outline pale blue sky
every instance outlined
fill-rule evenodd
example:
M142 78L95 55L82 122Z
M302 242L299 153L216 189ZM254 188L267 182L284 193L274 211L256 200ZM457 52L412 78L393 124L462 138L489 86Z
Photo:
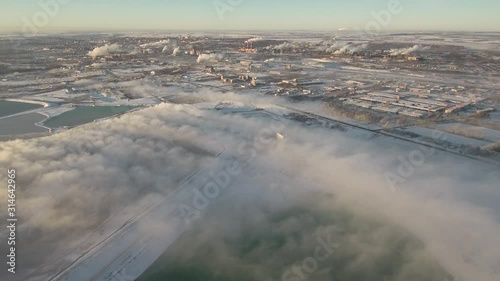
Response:
M140 0L0 0L0 9L2 13L0 20L0 28L21 31L29 22L41 30L47 29L126 30L148 29L163 30L278 30L286 29L299 30L333 30L344 27L365 28L366 24L375 20L372 13L387 9L387 5L392 1L399 1L403 11L398 14L393 14L387 25L379 24L383 30L431 30L500 31L500 0ZM60 4L58 12L44 18L47 14L38 3L67 1L67 4ZM222 10L226 4L227 11L217 11L213 4L217 2ZM240 3L233 6L229 3Z

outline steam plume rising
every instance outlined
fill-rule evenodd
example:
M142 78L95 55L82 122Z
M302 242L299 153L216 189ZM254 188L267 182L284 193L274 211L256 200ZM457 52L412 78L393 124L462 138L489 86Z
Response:
M202 54L198 56L197 63L208 62L215 62L220 60L224 57L220 54Z
M245 41L245 43L249 43L262 41L264 39L261 37L254 37L256 38L247 39L249 40Z
M410 54L428 49L428 47L424 47L420 45L414 45L414 46L409 48L395 49L391 49L390 51L390 55L393 56L409 55Z
M119 51L120 50L120 46L117 44L113 44L109 45L107 44L101 47L97 47L88 53L87 56L93 57L93 58L101 56L106 56Z
M176 56L181 52L180 47L176 47L173 51L173 56Z
M351 54L351 55L355 53L363 50L366 49L367 45L368 44L361 44L363 45L358 45L356 46L352 45L348 45L344 46L338 50L337 50L332 54Z

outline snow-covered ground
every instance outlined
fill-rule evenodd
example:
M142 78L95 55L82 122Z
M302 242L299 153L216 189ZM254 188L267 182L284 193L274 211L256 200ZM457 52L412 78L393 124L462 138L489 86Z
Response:
M441 124L437 126L438 129L446 131L449 130L453 130L461 131L461 130L469 132L471 134L475 135L475 138L483 139L490 142L500 142L500 131L483 127L469 125L465 124L457 123L448 123L446 124Z
M399 131L412 133L417 134L425 138L429 138L435 140L436 142L443 141L451 143L457 145L466 145L477 147L481 147L486 146L491 144L491 142L475 139L458 135L447 133L443 131L439 131L421 127L409 127L405 128L398 129ZM438 140L435 136L439 136Z
M74 109L74 107L70 105L62 105L64 106L54 107L49 107L40 110L37 112L47 117L47 119L52 117L57 116L66 112L70 111Z
M6 99L6 101L18 102L27 103L38 104L44 106L42 107L47 107L50 105L47 103L29 99Z

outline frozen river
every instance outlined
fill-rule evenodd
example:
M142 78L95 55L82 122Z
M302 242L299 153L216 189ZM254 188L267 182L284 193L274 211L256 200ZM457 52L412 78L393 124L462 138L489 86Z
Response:
M42 105L30 103L16 102L1 100L0 101L0 117L3 117L19 113L26 111L35 109L43 107Z
M65 126L72 127L92 122L96 120L104 118L109 117L129 111L137 107L125 106L79 106L74 109L57 116L51 118L44 122L44 125L51 128L56 128Z
M45 119L46 117L40 114L36 113L30 113L22 115L8 118L0 120L0 137L21 135L30 134L34 134L48 132L48 130L44 128L35 125L35 123L39 122Z

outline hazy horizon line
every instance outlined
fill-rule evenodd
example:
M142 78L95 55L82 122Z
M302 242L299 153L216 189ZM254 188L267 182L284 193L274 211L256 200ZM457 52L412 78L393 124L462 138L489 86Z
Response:
M91 33L94 32L360 32L364 32L363 30L352 28L322 29L193 29L189 28L185 29L164 29L136 28L138 29L130 28L126 29L118 28L91 28L87 27L77 28L67 28L51 27L41 29L37 34L52 33L79 32L87 32ZM384 29L373 33L407 32L410 33L434 32L453 33L500 33L500 30L468 30L436 29ZM0 26L0 33L7 33L16 34L23 33L23 29L18 27L10 27Z

